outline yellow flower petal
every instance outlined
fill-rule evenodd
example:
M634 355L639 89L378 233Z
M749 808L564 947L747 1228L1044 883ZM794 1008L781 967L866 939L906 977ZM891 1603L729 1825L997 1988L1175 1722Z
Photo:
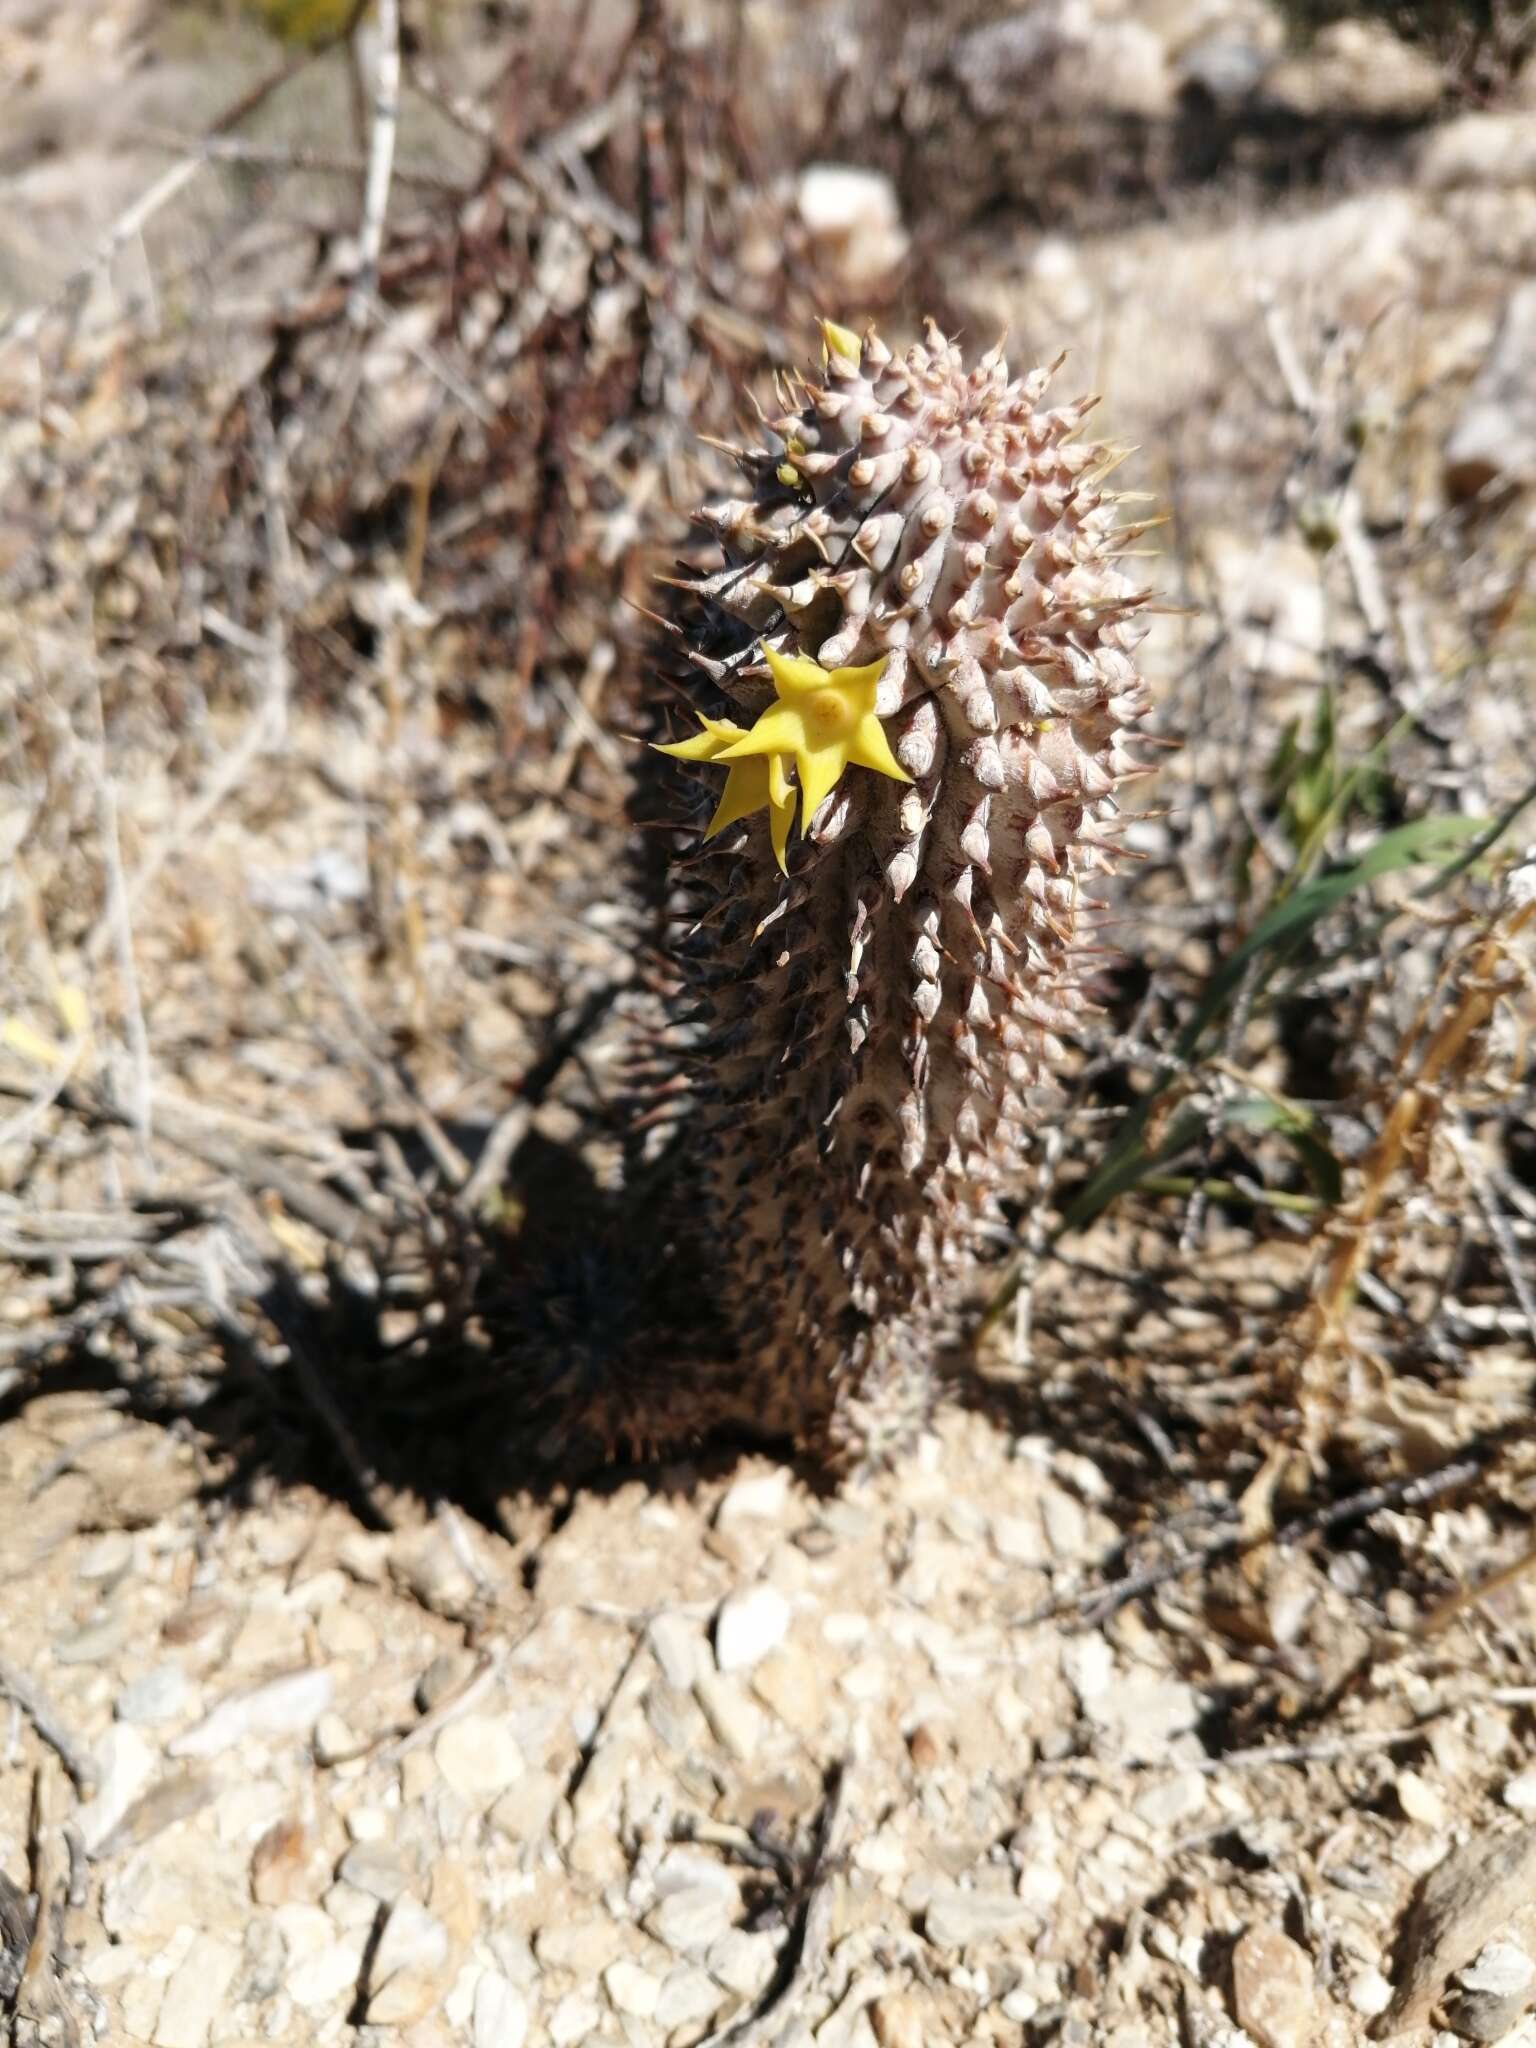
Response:
M830 674L810 657L782 655L763 642L761 649L781 699L822 689L828 685Z
M808 833L813 815L825 798L837 784L847 764L847 753L842 745L820 747L810 754L797 757L802 802L801 825L802 833Z
M860 337L851 330L828 319L822 319L819 323L820 330L827 353L841 356L857 365L861 361L862 345Z
M729 825L767 805L770 799L770 774L768 763L755 759L734 764L731 768L718 805L704 833L707 840Z
M664 744L652 742L654 750L677 758L697 760L712 760L734 739L742 736L744 729L730 721L716 721L699 714L702 731L682 741Z
M896 760L882 725L873 712L869 712L859 722L847 746L847 757L850 762L873 770L901 782L909 782L913 779Z
M828 685L855 698L859 709L873 711L879 681L888 663L888 657L881 657L877 662L861 666L842 667L832 671L827 679Z
M777 699L761 716L746 735L722 748L717 757L730 761L763 754L796 754L807 745L805 721L799 708Z

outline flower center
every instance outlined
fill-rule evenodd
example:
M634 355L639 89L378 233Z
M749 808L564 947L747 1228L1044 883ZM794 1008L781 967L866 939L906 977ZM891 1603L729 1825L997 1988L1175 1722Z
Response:
M824 741L836 739L848 731L856 721L854 710L840 691L832 689L821 689L812 694L804 708L804 716L819 738Z

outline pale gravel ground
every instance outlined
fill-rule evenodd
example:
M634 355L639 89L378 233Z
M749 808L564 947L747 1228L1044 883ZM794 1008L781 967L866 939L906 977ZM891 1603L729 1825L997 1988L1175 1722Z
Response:
M1377 1518L1355 1548L1287 1553L1258 1585L1177 1582L1094 1628L1072 1622L1120 1536L1112 1481L1081 1451L951 1414L899 1470L825 1500L765 1461L580 1495L568 1515L514 1498L496 1532L447 1504L398 1534L376 1535L334 1498L288 1479L229 1489L227 1461L189 1434L134 1420L107 1394L61 1391L36 1400L0 1430L1 1655L39 1688L100 1774L82 1805L26 1715L0 1703L0 1870L23 1892L38 1882L39 1813L76 1831L80 1867L42 1873L66 1906L71 2010L98 2038L184 2048L215 2044L693 2044L743 2022L731 2040L867 2048L971 2042L1282 2048L1360 2042L1407 1964L1393 1945L1415 1880L1456 1845L1525 1844L1536 1804L1531 1592L1521 1579L1435 1638L1415 1634L1434 1585L1479 1571L1498 1534L1479 1509ZM1076 339L1114 390L1115 426L1148 438L1194 416L1214 476L1244 478L1248 447L1220 399L1252 328L1226 316L1241 224L1181 242L1146 228L1016 271L956 259L952 288L989 327L1002 315ZM1414 377L1463 379L1487 345L1505 273L1536 260L1532 193L1491 184L1429 199L1412 187L1343 200L1268 231L1264 267L1360 322L1403 293L1415 304ZM1314 565L1284 541L1255 552L1266 511L1244 481L1191 508L1236 622L1283 642L1293 681L1314 680L1325 633ZM34 283L106 221L101 184L38 171L29 214L14 213L2 261ZM176 920L252 857L248 822L234 816L176 867ZM335 849L346 807L258 819L268 867ZM1441 1958L1447 1971L1524 1925L1517 1913L1482 1925L1475 1882ZM305 1114L304 1087L278 1065L238 1077L254 1109ZM526 1058L517 1021L483 1019L487 1063ZM1139 349L1113 337L1127 298L1144 309ZM1284 1741L1294 1721L1298 1754L1264 1765L1251 1743ZM1503 770L1496 732L1473 737L1494 781ZM294 754L319 756L332 736L299 726ZM1177 665L1180 628L1164 626L1159 662ZM196 1012L196 989L166 998L172 1017ZM169 916L150 953L174 959Z
M1476 1669L1401 1657L1312 1735L1322 1761L1287 1767L1214 1762L1201 1732L1217 1694L1258 1682L1235 1649L1185 1643L1199 1605L1178 1595L1083 1632L1026 1618L1089 1582L1115 1539L1104 1479L1084 1457L952 1417L898 1474L821 1502L765 1461L672 1493L626 1483L515 1548L447 1507L425 1527L382 1537L307 1488L273 1488L251 1509L209 1512L194 1451L79 1394L40 1399L3 1436L9 1658L33 1675L103 1772L76 1821L90 1865L71 1918L80 2006L111 2037L193 2048L207 2041L328 2042L458 2043L694 2042L753 2008L802 1934L801 1902L755 1845L805 1852L834 1766L844 1773L832 1852L815 1877L819 1962L762 2038L788 2042L1023 2041L1024 2027L1129 2048L1182 2037L1230 2040L1232 1938L1277 1941L1263 1981L1289 1981L1304 1936L1327 1981L1277 2039L1349 2043L1382 1993L1395 1923L1411 1882L1455 1840L1530 1812L1536 1748L1525 1715L1490 1703ZM0 1787L0 1842L24 1842L39 1747L13 1714ZM1314 1578L1300 1596L1349 1620L1352 1606ZM1384 1737L1416 1724L1409 1769Z

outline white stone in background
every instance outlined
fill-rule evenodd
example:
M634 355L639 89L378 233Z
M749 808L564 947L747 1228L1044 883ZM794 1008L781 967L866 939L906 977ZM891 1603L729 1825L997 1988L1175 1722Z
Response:
M1491 349L1474 382L1444 449L1444 469L1447 488L1455 498L1468 498L1489 487L1536 482L1536 380L1531 367L1536 361L1536 281L1528 281L1512 289Z
M284 1985L290 1997L307 2011L318 2013L351 2000L356 1988L362 1964L366 1934L358 1933L342 1940L334 1940L289 1969Z
M1438 1789L1419 1773L1406 1769L1398 1773L1395 1786L1400 1806L1408 1819L1438 1828L1445 1824L1447 1817L1445 1802Z
M673 1970L662 1984L654 2017L659 2028L666 2032L707 2019L712 2016L722 2003L722 1991L703 1970L683 1965Z
M218 2016L226 1992L239 1962L239 1952L231 1945L209 1934L196 1935L186 1955L166 1984L153 2036L154 2048L205 2048L212 2024Z
M662 1613L651 1621L648 1633L649 1643L657 1663L668 1683L681 1693L690 1690L704 1664L704 1642L697 1624L679 1613Z
M722 1674L749 1670L782 1641L789 1627L790 1609L782 1594L771 1584L760 1583L732 1592L721 1605L715 1622L715 1660Z
M1513 1811L1524 1816L1536 1815L1536 1770L1518 1774L1505 1782L1502 1793L1503 1803Z
M927 1905L924 1925L927 1940L936 1947L961 1949L972 1943L1014 1934L1026 1925L1033 1916L1030 1905L1010 1892L968 1889L952 1884L937 1885Z
M1104 1637L1098 1634L1087 1634L1071 1639L1063 1645L1060 1655L1062 1671L1082 1706L1104 1694L1115 1678L1115 1662L1112 1650Z
M248 1737L262 1738L307 1733L331 1705L334 1688L332 1674L322 1667L290 1673L221 1701L203 1720L172 1741L167 1750L171 1756L205 1758L221 1754Z
M908 247L895 188L889 179L877 171L849 165L823 163L810 165L800 175L796 195L797 211L822 260L836 272L845 288L853 292L881 280L904 259Z
M1355 1973L1348 1981L1347 1996L1351 2008L1364 2017L1375 2017L1385 2011L1392 1998L1392 1986L1376 1967L1368 1967Z
M491 1715L466 1715L443 1728L434 1746L434 1757L445 1782L461 1797L475 1806L487 1806L523 1773L522 1758L513 1735L502 1719Z
M608 1998L615 2011L642 2020L652 2018L656 2012L661 1986L657 1977L637 1964L625 1958L610 1963L603 1973L603 1983Z
M174 1719L186 1709L192 1698L192 1689L184 1671L177 1665L167 1663L155 1666L121 1689L113 1706L117 1720L139 1724L158 1724Z
M699 1884L671 1892L660 1899L644 1917L643 1925L651 1935L674 1953L692 1958L703 1956L730 1927L729 1903L718 1886Z
M753 2000L763 1992L774 1975L778 1959L778 1945L772 1935L731 1928L710 1945L704 1964L712 1976L728 1990Z
M1427 140L1420 161L1420 182L1430 192L1477 185L1524 186L1536 182L1536 113L1520 112L1472 112L1436 128Z
M86 1582L115 1582L132 1567L134 1550L132 1536L126 1531L114 1530L103 1534L90 1543L81 1554L77 1568L78 1576Z
M475 1986L472 2017L472 2048L522 2048L528 2032L528 2006L523 1994L496 1970L486 1969Z
M108 1839L129 1808L154 1778L160 1760L158 1754L132 1727L119 1723L108 1729L96 1754L99 1780L93 1798L79 1809L76 1819L87 1854L92 1854Z
M407 1892L394 1901L370 1967L370 1992L367 2011L370 2024L408 2024L431 2010L437 2000L440 1978L449 1963L451 1945L448 1928Z
M776 1467L763 1471L750 1472L735 1480L720 1502L715 1518L717 1526L726 1528L745 1520L760 1519L777 1520L783 1516L789 1497L790 1476L787 1467Z
M705 1670L696 1682L695 1695L716 1740L741 1762L749 1762L761 1741L765 1714L747 1695L736 1678Z
M573 1991L561 1999L549 2016L547 2025L552 2048L571 2048L601 2026L602 2012L592 1995L584 1991Z
M1117 1683L1083 1703L1085 1717L1097 1728L1118 1738L1128 1756L1154 1762L1166 1756L1173 1738L1197 1726L1201 1710L1201 1698L1195 1688L1180 1680L1140 1674Z

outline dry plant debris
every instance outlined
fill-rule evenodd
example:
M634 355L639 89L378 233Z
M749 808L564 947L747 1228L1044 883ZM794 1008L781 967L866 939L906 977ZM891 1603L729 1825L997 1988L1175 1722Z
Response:
M122 68L93 98L123 176L77 172L79 119L10 101L0 501L0 2012L17 2042L551 2044L1263 2043L1522 2038L1536 1982L1526 1892L1536 1794L1530 1430L1536 1218L1531 1075L1532 519L1517 467L1467 481L1454 438L1470 404L1498 403L1511 278L1536 260L1536 201L1509 169L1532 119L1518 92L1487 112L1370 42L1422 107L1354 142L1347 35L1279 78L1319 185L1268 204L1264 149L1215 190L1176 156L1072 209L1073 162L1028 163L1031 230L985 137L986 43L947 75L904 43L900 234L881 201L882 270L857 282L801 181L864 117L795 88L824 42L762 41L762 16L572 8L555 35L437 31L405 0L356 44L395 112L352 127L351 58L240 42L241 73L157 41L181 99L170 122L132 38L185 33L185 11L104 8L61 57L52 7L2 31L49 87L89 48ZM590 1370L618 1301L596 1236L622 1179L623 1047L652 1004L622 873L638 619L713 461L684 423L731 437L737 384L767 391L813 314L835 306L901 334L912 306L1044 360L1069 341L1170 514L1152 577L1176 605L1144 649L1171 754L1116 901L1121 962L1017 1188L950 1400L908 1458L833 1495L783 1462L728 1455L595 1476L537 1458L504 1370L520 1342ZM1127 61L1126 22L1085 7L1057 87ZM27 222L70 218L72 174L115 207L43 254ZM1166 10L1152 82L1218 73ZM982 150L942 187L922 168L955 153L944 94L961 95ZM1280 64L1269 8L1233 10L1228 45Z

